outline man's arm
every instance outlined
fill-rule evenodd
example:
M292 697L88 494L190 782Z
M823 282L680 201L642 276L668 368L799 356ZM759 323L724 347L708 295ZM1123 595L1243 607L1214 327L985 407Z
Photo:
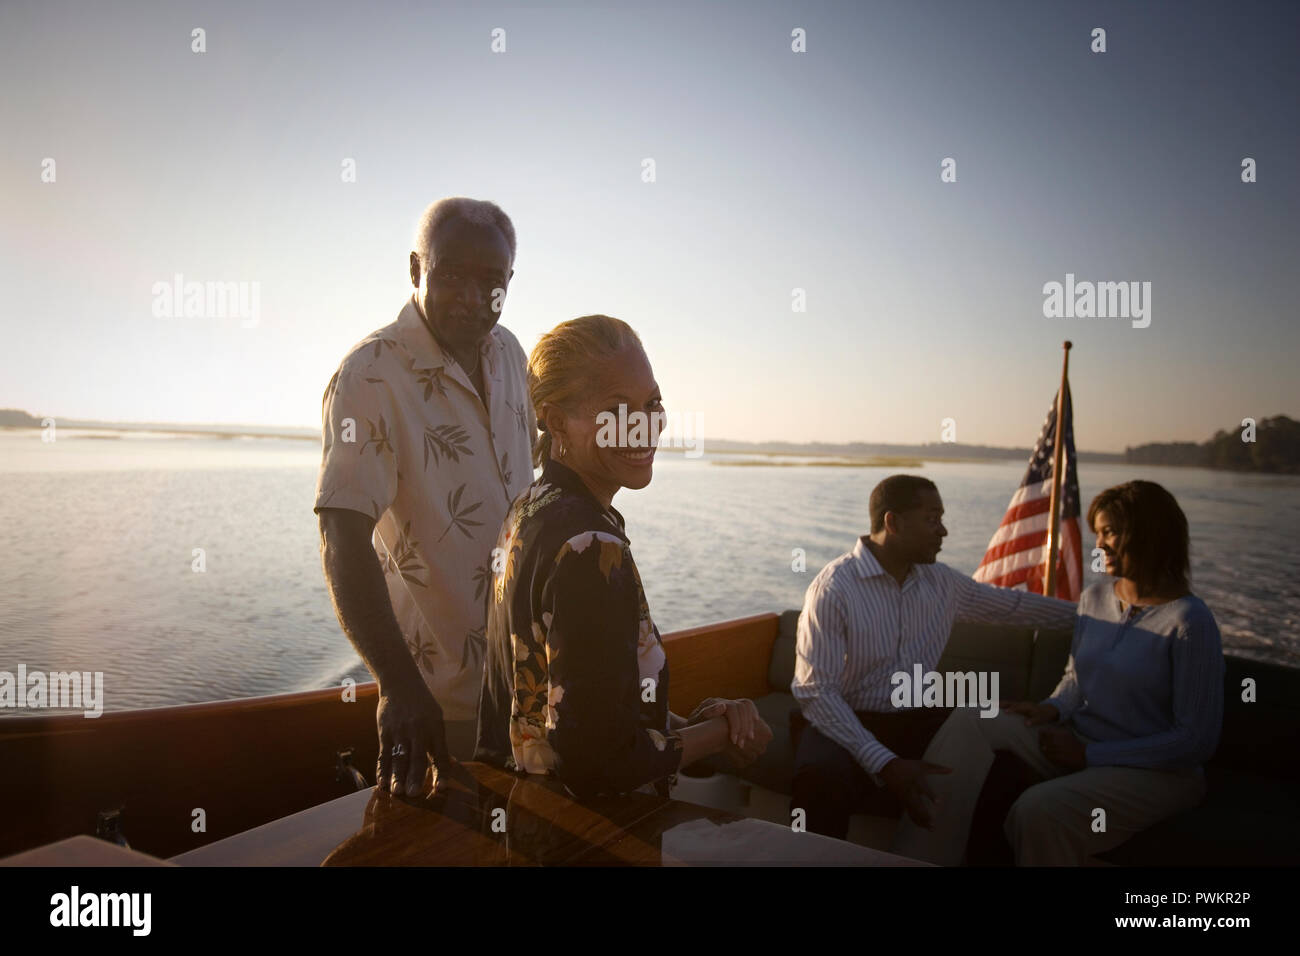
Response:
M953 569L947 568L955 586L956 620L965 622L1008 625L1059 630L1074 629L1077 606L1075 603L1026 591L1004 588L977 582Z
M380 697L376 714L380 747L376 784L382 789L403 789L411 796L421 793L429 755L433 757L436 770L450 769L441 712L411 658L394 615L381 568L371 540L375 523L396 499L398 480L397 451L384 424L397 418L394 404L383 378L356 371L346 358L327 387L322 402L322 461L314 507L320 520L322 559L328 590L343 630L379 683ZM367 423L372 440L357 443L352 432L358 422ZM392 753L394 744L403 748L395 758Z
M847 650L847 621L836 595L827 591L810 588L798 623L796 653L796 667L791 689L808 721L829 738L849 752L869 774L876 774L896 755L863 726L841 693L840 686Z
M377 714L380 742L376 784L387 791L391 776L396 775L394 790L404 788L409 796L422 793L428 754L433 757L435 770L450 766L440 708L430 692L411 657L393 611L382 569L371 542L375 520L362 513L339 508L322 508L319 513L322 560L327 586L342 629L379 684L380 700ZM401 744L406 755L394 759L392 747Z
M412 686L423 682L396 620L379 559L371 543L375 521L363 513L339 508L322 508L319 513L323 570L333 605L343 631L382 687Z

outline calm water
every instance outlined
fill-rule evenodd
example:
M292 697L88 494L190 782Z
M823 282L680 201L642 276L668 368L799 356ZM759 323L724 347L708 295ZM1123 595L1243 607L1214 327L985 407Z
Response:
M325 687L347 677L370 679L334 620L320 568L315 518L311 510L319 451L314 442L263 439L93 438L61 431L55 444L42 444L36 431L0 431L0 670L102 670L107 711ZM648 489L618 495L656 622L663 631L798 606L812 576L866 530L868 497L873 484L896 468L725 467L664 456ZM1300 479L1154 467L1085 464L1079 469L1084 502L1107 486L1138 477L1160 482L1175 494L1192 524L1193 588L1215 612L1227 646L1237 653L1300 666ZM967 574L974 570L1025 467L1021 462L925 465L920 470L939 485L947 510L948 538L940 559ZM808 572L791 572L792 549L805 549ZM206 550L206 574L191 572L193 548Z

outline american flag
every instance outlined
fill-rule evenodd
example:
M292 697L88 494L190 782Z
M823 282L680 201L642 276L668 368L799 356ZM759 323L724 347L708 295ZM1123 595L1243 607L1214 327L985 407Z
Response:
M1048 546L1048 515L1053 476L1054 452L1057 437L1056 404L1054 399L1031 457L1028 468L973 578L977 581L1007 587L1022 587L1035 593L1044 593ZM1072 421L1072 407L1069 387L1066 383L1063 403L1064 439L1063 464L1065 469L1060 502L1060 531L1055 588L1057 597L1077 602L1080 594L1082 576L1080 502Z

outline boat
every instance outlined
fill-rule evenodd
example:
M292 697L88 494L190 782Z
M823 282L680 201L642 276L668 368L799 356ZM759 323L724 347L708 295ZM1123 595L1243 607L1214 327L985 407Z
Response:
M88 834L162 860L184 857L212 844L248 845L269 824L348 797L362 807L375 775L377 684L373 683L244 699L106 713L93 720L80 715L11 716L0 719L0 757L12 783L0 795L0 858ZM1206 768L1208 790L1205 802L1140 834L1095 862L1100 865L1294 865L1300 862L1300 770L1294 745L1300 725L1300 670L1226 654L1224 728L1218 751ZM775 734L765 756L739 774L715 764L680 774L674 800L790 829L789 782L793 759L789 716L798 708L790 693L798 610L719 622L663 636L672 674L670 707L683 714L707 696L753 699ZM960 623L954 626L939 671L998 671L1002 698L1043 698L1052 690L1064 667L1071 633ZM894 819L865 816L854 819L848 840L866 848L886 850Z

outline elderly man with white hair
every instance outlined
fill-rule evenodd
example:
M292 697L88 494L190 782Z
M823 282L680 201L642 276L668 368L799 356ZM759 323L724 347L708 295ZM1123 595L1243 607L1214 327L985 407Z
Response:
M531 464L535 431L527 411L526 357L514 334L497 323L515 259L516 237L510 218L493 203L452 197L431 204L421 218L408 264L414 292L392 323L372 333L349 350L325 391L323 402L323 458L315 498L325 576L341 626L380 685L378 787L420 795L430 759L439 773L473 754L493 546L510 503L533 479Z

